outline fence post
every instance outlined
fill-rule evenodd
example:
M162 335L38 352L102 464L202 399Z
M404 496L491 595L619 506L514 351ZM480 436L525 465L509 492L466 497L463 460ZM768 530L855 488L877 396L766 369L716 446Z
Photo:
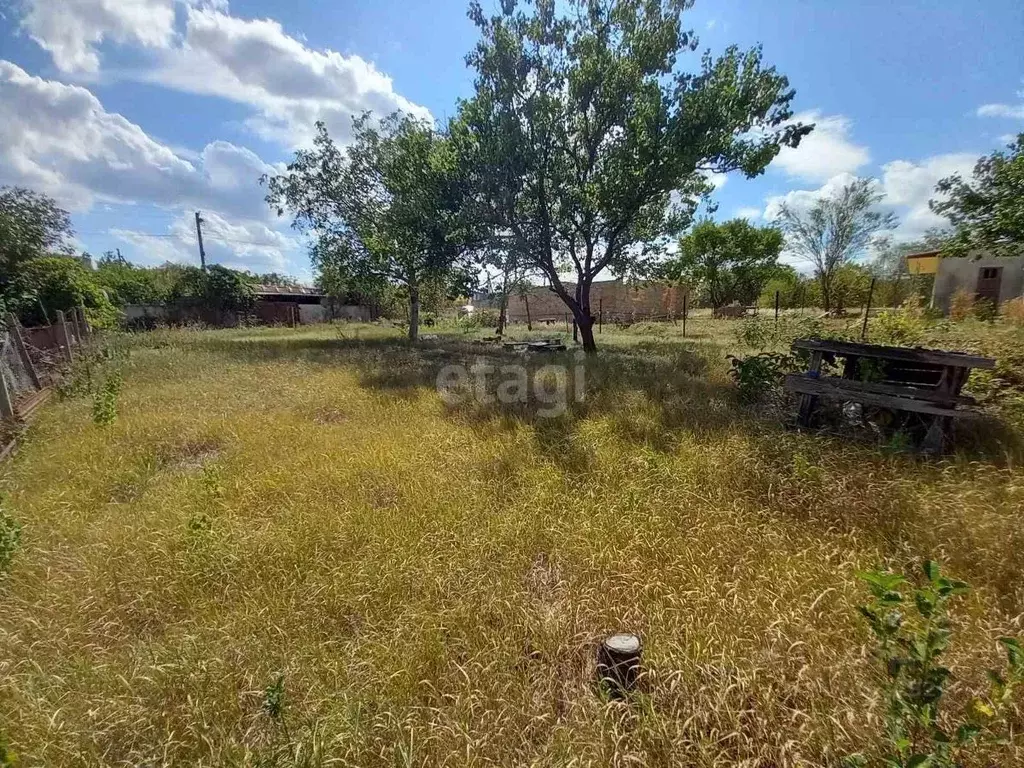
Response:
M82 332L84 337L90 337L92 333L92 330L86 318L85 310L84 306L80 305L76 308L77 314Z
M682 335L684 339L686 336L686 326L688 310L688 291L684 293L683 300L682 331Z
M21 331L21 327L16 317L13 313L8 313L7 318L7 326L19 356L35 389L42 389L41 383L24 341Z
M875 278L872 278L870 283L869 290L865 306L864 317L861 334L861 340L865 341L867 332L869 314L871 307L872 299L875 286Z
M10 420L15 417L15 413L6 377L1 367L0 369L0 416L5 420Z
M82 335L80 323L79 321L77 307L73 307L69 310L71 323L70 324L74 334L74 339L77 346L81 347L82 343Z
M599 330L599 334L603 333L603 297L599 297L599 313L598 320Z
M56 312L58 336L58 343L64 347L64 355L68 363L73 363L73 351L71 345L68 328L64 312L58 309Z

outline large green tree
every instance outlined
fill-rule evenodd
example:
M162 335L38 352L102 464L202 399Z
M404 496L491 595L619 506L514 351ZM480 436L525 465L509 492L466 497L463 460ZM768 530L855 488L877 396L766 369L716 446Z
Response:
M843 268L865 252L879 232L896 227L896 220L893 214L879 209L882 195L873 179L857 179L830 194L820 197L806 211L785 203L780 207L777 220L785 235L788 250L812 264L820 289L822 306L827 312L835 307L837 281ZM849 292L844 288L842 292L845 297Z
M314 267L329 266L332 283L372 284L373 280L385 280L404 288L409 302L409 339L418 337L421 286L428 280L448 278L473 241L463 202L470 191L450 139L428 124L397 112L376 123L368 113L354 121L352 143L343 149L336 145L321 122L312 149L298 151L284 174L268 179L268 202L282 214L287 210L294 215L294 225L315 235L312 256Z
M793 123L790 104L794 94L785 77L763 64L760 48L744 52L730 46L719 58L705 52L693 73L682 69L680 57L697 49L697 38L683 27L682 16L693 0L569 0L563 4L549 0L503 0L499 14L488 17L478 2L471 3L470 15L482 36L466 60L476 71L474 96L460 105L461 147L470 149L481 214L496 236L510 241L532 269L542 274L576 319L585 351L595 351L590 294L593 280L606 269L617 275L641 272L688 225L700 198L710 192L709 175L739 170L748 176L760 174L783 146L795 146L811 127Z
M73 232L69 215L51 198L24 188L0 186L0 299L10 307L32 300L31 296L15 295L15 280L23 264L29 260L48 255L70 255L73 251L70 242Z
M749 223L746 219L736 219L722 223L717 223L709 219L700 222L679 241L679 254L665 266L668 278L701 288L711 306L715 309L735 301L750 305L757 300L769 279L774 275L783 242L782 233L776 227L758 227Z
M936 189L944 198L930 202L932 210L948 218L955 229L954 234L942 250L953 255L988 254L1000 256L1014 256L1024 254L1024 132L1004 151L997 151L980 159L975 166L972 179L967 182L958 174L942 179Z

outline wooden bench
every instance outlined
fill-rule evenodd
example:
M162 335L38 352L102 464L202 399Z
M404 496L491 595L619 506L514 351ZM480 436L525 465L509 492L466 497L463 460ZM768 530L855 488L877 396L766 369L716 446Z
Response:
M932 417L932 422L921 447L928 452L941 452L951 418L964 414L956 407L973 405L975 400L960 393L973 368L992 369L996 363L992 359L963 353L917 348L892 347L841 341L803 339L793 342L792 350L810 352L810 363L807 373L786 375L785 388L800 395L798 424L808 426L819 397L924 414ZM837 356L845 359L842 376L821 376L822 361L834 361ZM868 366L873 366L879 380L862 380Z

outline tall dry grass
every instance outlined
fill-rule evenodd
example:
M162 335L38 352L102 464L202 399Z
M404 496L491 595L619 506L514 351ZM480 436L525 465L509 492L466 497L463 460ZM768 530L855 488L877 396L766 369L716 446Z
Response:
M587 372L588 398L559 419L539 419L526 407L443 404L433 389L433 374L446 361L475 359L480 349L450 341L411 347L386 330L350 325L341 338L329 331L162 332L135 340L114 424L94 425L87 398L60 401L45 409L16 460L2 468L10 509L24 524L21 549L0 591L0 726L25 765L569 765L802 766L835 764L842 755L877 743L881 714L856 606L864 598L855 571L932 555L977 589L955 613L953 706L964 705L998 656L996 636L1021 632L1024 474L1018 464L957 455L935 463L835 438L787 432L775 419L739 408L726 377L722 328L706 320L695 340L604 334L605 350ZM591 686L595 642L617 628L640 632L649 675L632 703L605 702ZM284 674L283 717L268 716L264 689ZM1022 760L1017 745L998 756L1004 766Z

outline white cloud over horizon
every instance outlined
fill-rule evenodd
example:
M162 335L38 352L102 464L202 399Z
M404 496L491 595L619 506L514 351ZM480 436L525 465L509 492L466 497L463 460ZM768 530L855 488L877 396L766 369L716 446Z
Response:
M251 107L254 113L244 121L247 128L261 138L293 148L309 143L316 121L323 120L334 137L344 143L350 136L352 118L368 110L381 117L398 110L432 121L430 111L397 93L390 77L361 56L309 48L303 41L286 33L278 21L271 19L244 19L227 13L227 3L204 0L28 0L22 26L33 39L50 54L57 68L68 75L97 76L103 73L100 47L107 41L124 45L135 44L151 52L152 63L139 70L107 74L148 82L183 92L219 97ZM177 7L184 8L184 28L176 28Z
M856 144L850 138L852 122L848 117L841 115L824 115L818 110L812 110L793 115L792 123L814 123L815 127L810 134L804 137L797 148L783 147L769 167L783 172L791 178L812 182L825 182L832 177L845 173L854 173L870 162L871 157L867 147Z
M273 229L284 224L275 219L263 199L264 191L258 184L259 175L276 170L247 148L221 140L210 142L191 160L150 137L142 128L116 113L108 112L88 89L31 75L11 62L0 60L0 183L26 186L47 194L72 211L85 212L102 203L149 205L168 211L204 210L211 227L219 228L234 255L267 261L274 248L278 254L269 260L280 264L283 251L294 249L297 241Z

